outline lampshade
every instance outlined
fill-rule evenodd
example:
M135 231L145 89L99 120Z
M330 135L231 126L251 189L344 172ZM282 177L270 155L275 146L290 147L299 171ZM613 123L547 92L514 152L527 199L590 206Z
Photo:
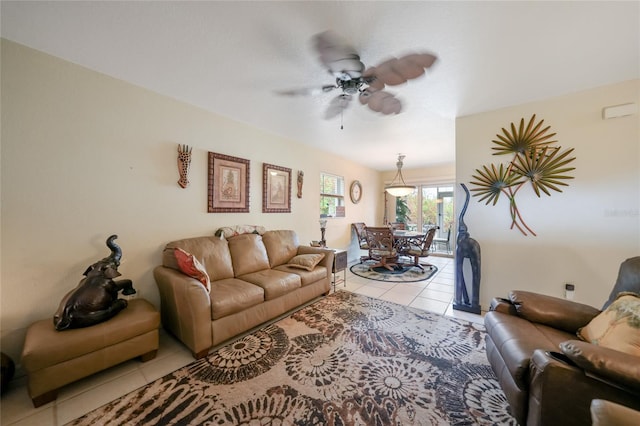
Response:
M397 172L391 184L385 188L386 192L393 196L398 197L405 196L410 194L414 192L416 188L415 186L407 185L404 181L401 170L403 165L403 160L406 155L398 154L398 160L396 164L397 168Z

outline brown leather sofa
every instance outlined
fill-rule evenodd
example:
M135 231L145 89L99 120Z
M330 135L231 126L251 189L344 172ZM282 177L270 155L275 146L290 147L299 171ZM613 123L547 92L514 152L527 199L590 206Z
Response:
M638 410L640 406L640 357L580 340L576 334L579 329L585 326L602 311L596 308L564 299L523 291L512 291L507 299L493 299L490 312L485 315L487 357L507 398L512 413L520 425L591 425L590 404L593 399L604 399ZM640 257L635 257L622 262L615 286L603 309L615 300L621 291L640 293Z
M197 359L205 356L211 348L258 325L275 318L318 297L329 293L334 254L332 250L300 245L296 233L290 230L265 231L262 235L255 233L242 234L226 238L219 236L208 236L185 239L168 243L163 252L163 264L154 269L154 276L160 293L161 303L161 318L163 326L186 345ZM199 281L181 272L175 256L175 248L179 248L195 257L206 270L211 283L209 293ZM298 255L324 254L324 258L309 270L289 265Z

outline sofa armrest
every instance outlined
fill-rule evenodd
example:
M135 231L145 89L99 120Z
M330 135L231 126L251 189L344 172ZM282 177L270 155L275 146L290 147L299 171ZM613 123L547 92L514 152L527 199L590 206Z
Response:
M638 407L640 400L637 394L603 381L595 377L584 374L584 370L564 360L563 356L535 349L530 363L529 407L526 425L545 425L556 424L581 426L591 424L590 406L592 399L600 398L609 400L632 407Z
M211 306L210 297L203 285L197 280L186 275L179 271L163 266L159 266L154 269L154 275L159 291L161 302L161 315L163 326L184 343L192 352L196 358L206 353L213 343L211 325Z
M542 324L571 333L576 333L578 329L586 325L601 311L593 307L568 300L546 295L531 292L515 290L510 292L509 297L510 302L514 305L518 315L530 321Z
M613 384L620 385L633 391L640 393L640 358L636 356L608 348L577 340L571 340L560 343L560 347L565 355L578 366L594 376L598 377Z
M335 253L332 250L319 247L314 247L303 245L299 245L297 252L298 255L305 254L319 254L317 253L326 254L322 261L317 265L326 267L327 271L327 278L331 283L331 274L332 272Z

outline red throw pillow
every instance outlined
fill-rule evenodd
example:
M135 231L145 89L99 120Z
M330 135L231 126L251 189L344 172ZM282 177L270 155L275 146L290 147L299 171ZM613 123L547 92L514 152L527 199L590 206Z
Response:
M210 279L202 264L191 254L179 248L174 248L174 254L181 272L200 281L208 292L210 292Z

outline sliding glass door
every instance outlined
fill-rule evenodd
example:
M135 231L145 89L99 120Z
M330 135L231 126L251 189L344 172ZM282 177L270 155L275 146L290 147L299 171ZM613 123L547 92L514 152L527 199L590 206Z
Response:
M421 230L425 231L434 226L438 226L439 228L436 234L436 238L443 239L449 238L449 244L444 243L437 246L435 250L440 251L450 252L452 245L451 239L455 233L454 184L444 184L440 185L419 185L416 191L405 197L398 197L396 204L396 221L405 222L408 230Z

